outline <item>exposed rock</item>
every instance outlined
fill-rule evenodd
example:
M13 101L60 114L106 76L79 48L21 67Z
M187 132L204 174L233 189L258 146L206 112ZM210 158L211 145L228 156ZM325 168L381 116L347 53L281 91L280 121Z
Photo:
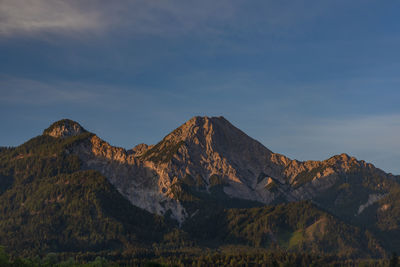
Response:
M162 188L170 188L170 183L164 184L164 181L159 178L157 170L151 162L145 162L141 161L132 153L122 148L112 146L95 135L88 140L72 148L70 152L78 154L81 159L84 163L84 168L97 170L107 177L112 184L117 188L119 192L123 195L134 205L144 209L150 212L162 215L171 210L173 218L181 222L186 216L184 209L176 200L169 198Z
M212 176L218 177L222 182L224 192L231 197L256 201L267 204L278 201L294 201L306 199L313 199L324 194L338 183L344 182L345 177L356 170L361 170L365 173L372 173L377 177L394 178L371 165L344 154L332 157L324 161L297 161L273 152L235 127L222 117L194 117L168 135L160 142L152 147L142 143L131 150L111 146L106 142L94 135L72 148L70 152L78 154L87 169L94 169L99 171L108 178L121 193L135 205L154 213L165 214L170 211L172 217L181 222L191 215L187 213L180 201L172 191L172 185L188 176L197 177L203 182L206 190L210 189ZM79 124L68 120L64 120L54 124L46 130L45 134L57 137L63 137L76 135L85 131ZM385 189L385 184L381 183L377 189L382 193ZM373 189L370 194L376 193Z
M379 208L381 211L385 211L389 209L390 207L390 205L389 204L385 204L383 205Z
M386 195L382 194L383 195L376 194L370 194L367 202L361 205L360 206L358 210L357 215L360 215L365 209L378 201Z
M141 156L147 151L153 147L152 145L150 146L146 144L142 144L144 143L140 144L139 144L132 149L132 151L135 157L139 157Z
M44 130L43 134L58 138L63 138L71 136L75 136L83 133L87 131L78 123L74 121L68 119L64 119L53 123L48 129Z

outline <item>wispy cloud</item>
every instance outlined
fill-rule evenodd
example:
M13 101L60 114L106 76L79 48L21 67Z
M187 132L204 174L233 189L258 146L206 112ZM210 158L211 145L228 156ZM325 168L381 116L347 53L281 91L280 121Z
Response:
M164 1L126 0L109 1L99 0L82 1L76 0L2 0L0 7L0 36L7 36L32 34L57 33L96 32L100 31L114 32L120 30L129 34L173 35L205 33L218 36L227 34L231 32L237 35L241 32L251 31L260 34L267 32L282 32L293 26L309 21L329 12L332 5L315 1L311 4L301 1L289 4L273 1L250 2L237 0L228 0L214 1L210 0L196 1L184 1L168 0Z
M58 0L2 0L0 6L0 36L6 36L18 34L33 34L45 32L72 32L102 29L105 25L101 18L101 14L97 8L91 8L89 4L84 5L82 1L68 0L70 1Z
M128 33L143 34L156 34L154 35L189 32L199 28L209 31L215 30L216 24L230 19L234 14L235 2L223 1L214 2L208 1L144 1L140 0L128 1L123 0L115 1L108 1L98 0L88 1L66 0L2 0L0 7L0 36L52 33L70 33L107 30L114 31L120 28Z

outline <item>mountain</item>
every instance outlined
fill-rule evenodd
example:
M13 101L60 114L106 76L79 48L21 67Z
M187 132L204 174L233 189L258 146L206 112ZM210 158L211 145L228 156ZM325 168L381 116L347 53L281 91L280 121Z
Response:
M142 245L146 240L153 241L158 240L167 226L163 218L143 210L133 205L119 193L111 183L96 170L81 170L81 163L77 155L70 155L65 152L68 147L80 142L92 134L85 132L77 133L61 131L62 138L54 138L46 134L35 138L16 148L9 148L0 153L0 179L2 187L0 193L0 244L5 245L22 254L28 255L45 251L97 251L105 249L119 249L123 247Z
M383 172L372 165L356 159L345 154L338 155L324 161L311 161L301 162L273 152L235 127L222 117L194 117L168 135L161 141L153 146L142 144L131 150L113 147L95 135L68 149L69 153L80 156L85 169L94 169L105 175L116 188L135 205L156 214L162 215L169 211L172 217L182 223L191 214L182 206L176 191L176 186L183 182L196 185L194 190L208 194L214 185L222 185L223 193L232 198L270 204L311 199L332 211L348 216L359 215L368 206L385 196L393 186L398 184L398 177ZM45 134L59 133L58 137L62 138L66 126L56 123L46 130ZM78 133L85 130L80 126L71 124L69 133Z
M173 245L215 248L229 244L318 253L332 253L345 257L382 257L391 251L400 249L400 244L391 239L399 237L400 193L399 177L386 173L370 164L344 154L335 156L323 161L297 161L273 152L234 126L223 117L194 117L153 145L141 144L129 150L112 146L74 121L65 119L54 123L41 134L17 148L0 148L0 243L21 252L27 253L49 251L87 251L120 250L144 248L152 251L155 243L165 248Z

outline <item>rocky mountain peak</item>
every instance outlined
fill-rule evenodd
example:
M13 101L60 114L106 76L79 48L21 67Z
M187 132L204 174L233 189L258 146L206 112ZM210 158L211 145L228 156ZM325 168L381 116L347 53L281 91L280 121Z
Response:
M259 161L260 157L263 160L266 156L273 153L260 143L253 139L233 125L223 117L201 117L197 116L192 118L166 136L163 140L147 151L141 158L148 160L161 159L160 155L164 155L162 161L166 161L172 158L176 153L180 151L193 158L193 156L199 160L206 158L210 159L216 156L226 158L227 160L240 161ZM187 157L181 160L187 160Z
M195 116L186 122L176 129L171 133L165 137L165 140L180 140L180 141L193 139L195 137L205 137L213 134L215 126L224 122L226 122L226 124L229 128L229 125L233 127L227 120L222 117L209 117L205 116L203 117L199 116Z
M264 152L271 152L257 141L253 139L232 124L222 116L216 117L209 117L205 116L203 117L197 116L192 118L171 133L165 137L163 141L175 142L179 142L183 141L188 144L194 143L195 144L201 144L220 151L235 150L239 153L245 146L246 148L250 145L252 149L261 150Z
M352 160L355 160L355 158L345 153L341 153L343 154L336 155L331 158L332 159L336 161L340 161L344 162Z
M51 137L63 138L71 136L75 136L85 132L87 132L80 124L72 120L68 119L63 119L53 123L51 126L44 130L43 134L46 135L53 136Z
M338 169L342 170L343 171L348 171L353 168L357 168L366 167L373 168L375 167L371 164L361 160L361 161L358 160L354 157L344 153L343 153L339 155L336 155L322 162L326 165L333 166L335 166L337 170Z

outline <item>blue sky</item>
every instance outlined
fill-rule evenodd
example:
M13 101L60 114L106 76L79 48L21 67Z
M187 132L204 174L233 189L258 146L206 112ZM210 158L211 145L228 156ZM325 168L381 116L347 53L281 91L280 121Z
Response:
M130 148L139 143L155 143L172 130L195 115L224 116L236 126L274 151L301 160L321 160L343 152L372 163L386 171L400 174L400 60L399 1L341 1L242 1L232 0L210 1L121 1L1 0L0 8L0 145L15 146L38 134L52 122L64 118L74 119L113 145Z

